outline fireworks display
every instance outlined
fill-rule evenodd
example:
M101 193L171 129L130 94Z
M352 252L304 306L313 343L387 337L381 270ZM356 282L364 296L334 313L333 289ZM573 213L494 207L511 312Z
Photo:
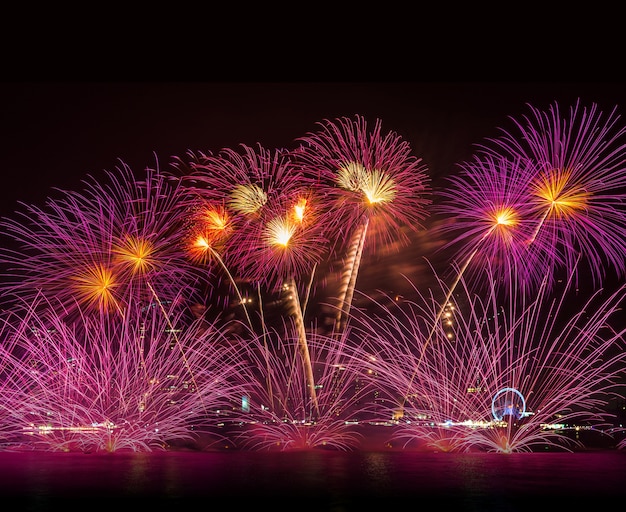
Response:
M608 266L621 278L626 274L626 264L623 256L626 249L626 219L624 215L624 205L626 198L626 127L622 125L615 109L606 116L595 103L586 108L578 102L569 109L569 115L564 115L556 102L545 112L531 106L529 115L520 120L512 120L514 128L509 130L501 129L501 136L490 139L479 148L482 153L499 155L531 162L535 167L535 172L526 176L529 188L526 199L532 210L527 217L533 223L533 231L528 241L529 251L532 255L529 261L545 260L549 265L564 267L566 275L573 269L579 270L578 258L589 263L582 266L598 286L603 282Z
M396 441L443 451L468 451L474 449L503 452L526 451L545 446L565 448L577 442L554 425L577 425L602 431L612 425L612 417L607 411L610 402L623 395L626 382L626 356L622 346L625 328L617 327L626 290L624 285L608 296L594 295L577 312L569 313L564 306L571 282L555 295L544 282L533 298L502 300L495 286L496 278L488 271L485 277L492 285L486 293L473 294L461 278L454 300L447 304L443 317L439 316L439 299L434 295L419 295L419 300L399 305L392 301L381 304L379 313L355 316L352 326L360 342L358 358L367 362L372 385L378 389L380 421L397 416L398 426L394 433ZM424 335L434 322L437 327L428 339Z
M300 145L294 152L294 159L317 184L329 210L330 226L335 226L335 235L328 238L347 241L347 256L344 260L341 282L337 300L336 331L341 334L348 317L366 239L371 237L373 245L389 243L409 243L407 231L420 229L427 214L427 207L430 203L430 190L427 169L421 159L412 154L410 144L393 131L383 133L380 119L371 128L363 117L356 115L354 119L342 118L321 122L318 132L312 132L299 139ZM340 243L338 250L346 249Z
M99 315L83 316L72 324L65 321L42 297L2 321L2 401L0 434L9 447L23 445L53 451L115 451L123 449L146 451L165 448L173 443L194 439L198 429L214 427L221 410L230 408L242 394L235 383L228 378L242 369L237 366L243 362L220 332L197 321L180 329L183 320L169 309L165 317L157 307L145 307L128 299L123 322L117 316ZM221 439L216 431L215 442Z
M360 116L323 120L315 130L293 141L294 149L244 145L174 157L166 169L147 169L139 176L123 163L102 182L88 178L82 191L62 191L43 205L26 205L13 217L1 219L2 313L0 331L0 448L75 451L152 451L191 442L249 450L358 449L369 425L388 429L390 445L404 449L515 452L541 449L570 450L585 447L576 429L593 430L618 449L625 448L617 411L626 398L625 330L618 321L625 298L626 211L626 144L614 110L607 118L597 108L574 105L564 119L556 103L546 113L531 107L531 115L485 143L441 187L432 189L427 167L400 135ZM423 290L406 275L412 295L372 294L356 285L365 250L410 246L414 234L430 229L446 243L433 257L444 258L449 272L434 276L438 286ZM591 277L592 289L585 298L576 294L582 267ZM317 316L331 303L335 314L331 328ZM426 226L430 213L442 220ZM619 278L606 287L609 272Z

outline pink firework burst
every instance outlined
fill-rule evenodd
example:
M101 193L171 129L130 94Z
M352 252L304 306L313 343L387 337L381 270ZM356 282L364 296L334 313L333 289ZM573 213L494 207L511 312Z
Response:
M422 229L422 223L427 216L427 207L430 203L430 191L426 165L413 154L409 143L394 131L383 133L381 120L377 120L371 127L362 115L350 119L345 117L319 122L320 129L298 139L300 145L293 153L296 161L306 174L310 175L325 198L328 208L332 210L336 219L336 229L344 235L350 235L366 221L370 223L375 236L372 242L409 242L407 231Z
M547 260L553 259L558 267L563 264L566 276L573 268L579 269L578 259L582 257L594 285L601 283L606 275L607 265L615 271L620 278L626 275L626 264L623 256L626 251L626 218L624 206L626 197L626 126L620 125L616 106L607 116L594 104L587 108L582 106L579 99L569 110L568 116L561 112L556 102L546 111L530 106L531 113L520 120L513 119L513 130L502 130L501 136L490 139L480 147L483 153L530 160L539 170L530 178L528 200L533 209L534 231L529 240L531 251L538 251Z
M553 262L565 263L556 248L542 239L535 242L533 250L529 250L530 241L536 222L530 200L531 184L537 173L537 166L526 159L512 161L502 157L483 156L459 164L460 172L446 178L447 184L436 192L440 200L432 208L443 220L433 229L448 239L439 251L453 250L452 258L458 271L456 277L457 282L463 275L467 283L480 284L482 277L480 270L489 266L498 277L496 283L510 288L519 287L530 290L537 286L552 269ZM540 257L546 253L550 257ZM471 279L476 274L479 279ZM455 290L452 284L451 293Z
M154 308L146 308L131 297L126 301L128 308L123 322L118 316L102 315L80 316L70 324L44 298L38 298L33 304L17 307L2 319L0 361L3 369L0 390L3 404L0 413L3 439L8 447L23 446L50 451L149 451L168 448L171 444L195 440L201 430L208 433L215 443L225 440L219 432L220 411L230 409L242 393L235 382L229 381L229 377L239 372L244 361L218 330L197 322L186 325L184 329L172 330L171 323L181 324L180 314L168 309L168 319Z
M566 306L569 284L555 297L545 282L531 299L513 295L503 300L495 286L495 276L487 271L484 278L492 285L486 293L475 294L461 281L461 293L446 305L446 314L439 318L439 301L432 296L420 295L418 301L398 304L390 298L377 304L379 312L352 318L352 336L358 340L360 359L369 361L373 386L377 386L382 403L381 419L395 418L398 424L393 439L407 446L446 451L483 450L501 452L519 452L548 447L567 450L582 443L566 433L576 427L591 428L609 435L614 417L610 410L610 401L624 393L626 360L623 345L626 329L619 327L620 306L626 296L626 285L605 297L599 292L570 311ZM425 336L437 317L437 327L430 337Z
M191 292L203 276L185 257L179 234L184 211L181 207L186 190L161 177L157 171L147 169L144 181L137 180L128 166L122 164L116 171L108 173L108 184L89 179L83 192L63 191L62 199L50 199L43 208L29 204L18 217L2 219L2 226L16 249L3 248L0 259L9 270L4 290L27 300L32 299L40 292L71 314L74 305L79 304L83 315L87 310L124 314L125 300L131 290L146 301L171 301L183 286Z
M324 199L328 212L327 228L331 234L327 237L333 240L347 240L348 257L344 265L338 299L336 326L337 332L341 332L348 316L366 238L371 239L373 245L384 243L396 246L408 243L410 239L408 232L419 230L427 214L426 208L430 201L429 180L424 163L412 154L410 144L393 131L383 133L380 119L370 127L362 116L351 119L345 117L319 122L320 129L298 139L300 145L293 153L295 161L301 166L304 172L311 176Z

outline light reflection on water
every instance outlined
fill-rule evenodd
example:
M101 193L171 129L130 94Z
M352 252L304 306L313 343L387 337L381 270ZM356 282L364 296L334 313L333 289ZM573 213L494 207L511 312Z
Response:
M95 505L107 506L132 505L150 506L150 510L175 510L175 506L229 499L229 503L242 505L265 504L276 510L326 510L339 512L381 506L387 507L411 503L425 507L435 499L439 500L444 510L523 510L573 500L580 506L587 500L595 508L626 498L626 452L608 451L577 453L490 454L485 453L459 454L400 451L362 452L311 451L271 453L265 452L178 452L93 454L28 452L24 453L0 452L0 493L4 498L17 497L25 500L20 510L53 510L78 498L90 509Z

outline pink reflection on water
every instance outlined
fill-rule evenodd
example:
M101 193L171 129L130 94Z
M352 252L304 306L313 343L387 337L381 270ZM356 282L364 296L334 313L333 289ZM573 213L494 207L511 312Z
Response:
M484 453L414 453L402 451L350 452L312 450L297 452L169 452L101 454L10 452L0 454L0 492L5 498L22 498L28 510L48 510L80 498L85 506L132 504L149 504L152 509L171 509L174 505L200 499L208 507L212 500L231 499L233 504L253 502L259 504L271 498L272 507L286 510L295 506L309 510L350 509L368 504L399 504L405 500L420 501L433 498L443 498L448 505L472 507L496 507L501 510L521 510L539 498L545 503L569 497L582 501L592 498L599 507L618 497L626 497L626 453L612 450L580 453L524 453L507 455Z

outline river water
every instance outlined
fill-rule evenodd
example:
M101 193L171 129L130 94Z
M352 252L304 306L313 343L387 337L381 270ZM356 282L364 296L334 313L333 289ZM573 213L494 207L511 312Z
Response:
M211 451L181 451L97 454L33 452L0 452L0 493L4 499L15 499L13 510L45 511L79 507L83 510L118 510L122 507L137 506L151 512L157 510L177 511L193 507L198 510L248 510L252 507L264 507L271 510L312 511L400 510L516 511L575 505L589 510L618 509L626 504L626 452L613 450L570 453L469 454L398 451L366 451L346 452L321 450L285 452Z

